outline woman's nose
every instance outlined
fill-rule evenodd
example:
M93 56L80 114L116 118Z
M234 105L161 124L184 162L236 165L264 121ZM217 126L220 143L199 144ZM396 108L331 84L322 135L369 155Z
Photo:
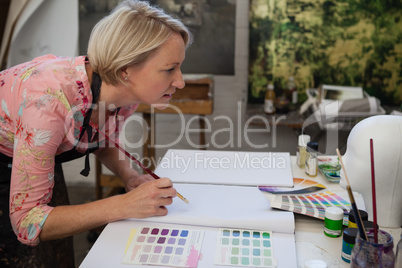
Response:
M172 84L175 87L180 89L184 88L185 84L185 83L182 73L180 72L182 71L178 72L178 74L175 78Z

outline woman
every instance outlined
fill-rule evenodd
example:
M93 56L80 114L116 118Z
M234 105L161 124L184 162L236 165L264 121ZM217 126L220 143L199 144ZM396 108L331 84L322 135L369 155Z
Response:
M57 265L74 266L74 262L64 249L59 252L53 252L62 244L68 243L64 239L78 233L118 220L129 218L141 218L167 214L166 206L171 204L176 192L168 178L154 180L148 175L140 175L132 169L128 159L122 160L117 149L105 143L104 133L117 141L120 119L130 117L140 102L166 106L177 88L184 88L184 83L180 69L185 56L185 49L191 42L191 34L181 22L165 14L162 10L149 6L146 2L127 0L116 7L111 14L100 21L92 31L88 47L88 57L62 58L49 54L0 72L0 97L1 101L0 118L0 167L1 215L0 266L52 266ZM124 181L128 193L81 205L69 206L60 163L82 156L87 156L94 150L97 158ZM90 167L87 161L82 174L87 175ZM59 241L59 244L46 244L48 240Z

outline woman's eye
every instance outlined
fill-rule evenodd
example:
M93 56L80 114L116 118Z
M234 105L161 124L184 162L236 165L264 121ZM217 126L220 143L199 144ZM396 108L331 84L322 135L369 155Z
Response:
M171 69L166 70L166 72L170 73L174 71L175 68L171 68Z

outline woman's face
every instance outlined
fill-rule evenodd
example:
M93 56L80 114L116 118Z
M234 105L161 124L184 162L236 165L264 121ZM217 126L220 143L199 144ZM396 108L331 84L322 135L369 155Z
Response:
M175 92L177 88L182 89L185 85L180 68L185 56L185 44L180 34L175 33L157 50L155 54L150 57L145 63L140 66L131 66L126 69L127 74L127 82L129 89L135 100L151 105L152 104L157 105L158 108L165 108Z

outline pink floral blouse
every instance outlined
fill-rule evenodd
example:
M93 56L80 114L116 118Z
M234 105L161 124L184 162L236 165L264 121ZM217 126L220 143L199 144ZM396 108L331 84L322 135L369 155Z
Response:
M51 201L54 182L54 163L55 156L74 148L79 138L84 117L92 102L92 94L85 68L85 56L70 58L59 57L52 55L46 55L0 72L0 98L1 102L0 115L0 153L13 157L10 196L10 218L14 231L21 242L33 246L39 244L39 235L46 219L53 208L47 205ZM109 119L104 125L108 125L108 129L102 131L116 137L123 124L117 124L115 120ZM119 117L125 119L134 112L137 106L123 107L119 113ZM87 136L86 132L76 149L81 152L85 152L87 148ZM97 131L93 131L94 136Z

